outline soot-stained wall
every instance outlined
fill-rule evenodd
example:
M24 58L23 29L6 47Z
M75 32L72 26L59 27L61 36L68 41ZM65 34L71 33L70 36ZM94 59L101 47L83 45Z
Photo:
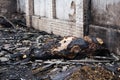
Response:
M7 16L12 15L10 14L16 12L17 5L16 2L17 4L16 0L0 0L0 15L4 15Z
M120 21L119 23L120 19L120 8L119 10L120 6L120 0L91 0L91 8L92 20L92 24L103 25L112 26L116 27L114 26L118 26L120 29Z
M120 0L91 0L91 25L89 27L89 34L93 36L101 37L103 39L107 46L111 51L116 53L120 55L120 8L119 10L120 4Z

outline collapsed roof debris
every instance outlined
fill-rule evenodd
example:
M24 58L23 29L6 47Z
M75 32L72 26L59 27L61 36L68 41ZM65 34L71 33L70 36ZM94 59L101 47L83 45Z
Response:
M0 23L2 25L0 29L0 76L0 80L7 80L5 79L12 80L14 79L19 80L87 80L85 79L94 80L92 79L99 80L97 79L104 80L120 80L120 67L119 56L117 56L109 51L104 45L105 44L103 40L99 38L96 37L86 36L83 38L79 38L71 36L65 37L57 36L53 34L49 34L43 31L39 31L32 28L28 28L23 25L18 25L14 19L15 24L11 23L10 21L7 23L15 25L14 27L8 27L8 25L4 25ZM0 20L1 21L4 19L3 23L8 21L3 16Z

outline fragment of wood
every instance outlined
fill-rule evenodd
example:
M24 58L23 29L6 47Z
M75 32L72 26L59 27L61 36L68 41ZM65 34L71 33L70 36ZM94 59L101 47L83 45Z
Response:
M18 19L13 19L12 21L13 23L23 27L27 27L27 26L22 20Z
M8 19L4 16L0 15L0 17L4 18L9 24L11 24L14 29L15 29L15 25Z
M0 57L1 57L5 55L5 53L0 51Z
M26 65L34 63L31 61L27 61L29 62L21 62L20 65Z
M84 59L82 60L69 60L70 62L81 63L108 63L112 61L108 60L100 60L88 59Z
M46 61L42 63L56 64L77 64L90 63L108 63L112 61L108 60L98 60L88 59L85 59L81 60L74 60L62 61Z
M67 62L63 61L45 61L42 63L51 64L70 64L70 62L66 61Z
M116 55L113 53L111 53L112 57L115 58L116 61L119 61L120 59L120 57Z
M10 65L16 65L21 64L19 65L27 64L28 63L29 65L30 58L26 58L26 59L19 61L18 61L14 63L10 63Z
M5 72L6 69L7 71L7 68L1 68L0 71L0 73Z
M21 48L16 48L16 50L24 50L25 51L29 49L29 47L19 47Z
M4 48L1 48L2 51L5 51L11 54L13 54L13 52L11 52L11 51Z
M93 56L94 59L105 60L115 60L115 58L102 56Z
M42 72L50 69L54 67L54 63L50 64L49 64L42 67L40 67L36 69L32 70L32 72L34 75L40 72Z
M36 63L42 63L44 61L42 60L35 60Z
M9 61L9 58L4 57L0 57L0 61L2 62L6 62Z

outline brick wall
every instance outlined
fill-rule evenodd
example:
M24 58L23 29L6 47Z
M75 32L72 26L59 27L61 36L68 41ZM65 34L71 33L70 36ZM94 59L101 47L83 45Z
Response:
M17 4L16 5L16 0L0 0L0 15L3 15L8 16L12 14L10 13L16 12Z
M34 16L32 18L32 26L36 29L37 29L48 32L49 33L53 32L54 34L64 36L71 36L69 35L73 36L71 35L77 36L76 33L76 26L74 22L69 22L56 19L53 19L41 18Z
M83 19L83 0L76 0L76 22L72 22L68 20L69 21L65 20L55 19L55 3L54 1L56 0L48 0L49 2L48 6L49 6L48 10L49 14L48 18L42 18L38 16L32 15L34 14L30 15L31 14L27 13L26 17L27 21L27 23L30 27L30 21L32 24L31 26L35 28L36 29L37 29L48 32L48 33L52 33L51 32L58 35L65 36L70 36L83 37L83 24L84 26ZM34 7L29 5L26 7L27 11L28 12L31 12L29 11L28 10ZM29 17L32 16L31 21ZM29 2L33 0L29 0L28 4L29 3L31 3Z

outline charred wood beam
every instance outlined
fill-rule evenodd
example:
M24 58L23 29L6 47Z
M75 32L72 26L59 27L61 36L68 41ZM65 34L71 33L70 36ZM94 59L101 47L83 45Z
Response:
M8 27L13 27L15 30L15 25L9 20L4 16L0 15L0 24L4 25Z
M84 60L70 60L70 62L83 63L108 63L112 61L108 60L98 60L90 59L86 59Z
M97 56L93 56L94 59L101 60L113 60L111 61L115 60L115 58L109 57Z
M114 59L115 58L116 61L120 61L120 56L116 55L113 53L111 53L111 55Z
M11 21L13 22L13 23L23 27L27 27L26 23L24 23L26 22L19 19L15 19Z
M0 71L0 73L2 73L6 71L8 69L6 68L1 68Z
M34 75L40 72L42 72L50 69L54 67L54 62L53 64L49 64L42 67L40 67L34 70L32 70L32 72Z
M88 59L84 59L82 60L74 60L62 61L46 61L43 63L56 64L76 64L89 63L108 63L112 61L108 60L98 60Z
M4 48L1 48L1 51L5 51L11 54L13 54L13 52L11 52L11 51Z

